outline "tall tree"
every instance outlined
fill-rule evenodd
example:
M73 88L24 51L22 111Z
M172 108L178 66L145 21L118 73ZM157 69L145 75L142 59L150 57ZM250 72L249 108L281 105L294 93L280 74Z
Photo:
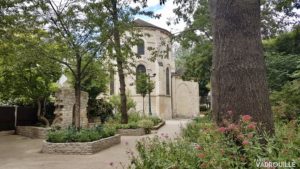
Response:
M138 44L140 41L139 39L142 35L136 27L133 21L135 15L146 15L150 17L158 17L151 11L144 11L142 8L148 6L144 0L135 0L136 3L140 4L140 6L132 7L130 1L106 0L91 2L91 10L90 17L94 19L96 25L103 31L101 37L106 34L111 33L112 35L109 40L107 50L107 54L115 67L116 67L119 79L120 86L121 108L121 123L128 123L126 89L125 77L127 73L131 72L130 66L134 66L134 58L139 56L131 50L133 46ZM103 22L99 22L100 19Z
M260 2L251 0L233 1L212 0L210 3L211 15L213 26L214 49L213 50L212 73L212 104L213 116L218 125L223 125L223 119L226 119L226 112L230 110L235 113L233 118L234 122L238 121L240 115L247 114L251 115L255 121L260 123L263 130L273 133L274 131L273 117L269 100L268 88L266 78L266 67L264 62L260 29Z
M74 80L75 98L74 115L76 128L80 128L80 100L81 96L82 80L87 76L90 65L101 56L101 52L104 48L103 44L106 42L97 39L97 34L102 33L88 19L86 12L88 8L86 1L62 1L58 2L53 0L45 0L41 1L34 1L41 7L35 12L39 13L40 19L44 21L48 31L49 31L50 35L46 40L56 44L57 52L46 56L44 59L48 58L54 60L63 65L70 71Z

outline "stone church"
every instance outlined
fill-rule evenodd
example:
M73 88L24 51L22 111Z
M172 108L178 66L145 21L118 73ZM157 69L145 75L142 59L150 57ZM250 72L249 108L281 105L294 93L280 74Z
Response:
M156 57L155 61L148 60L152 57L153 52L149 51L149 47L159 51L162 48L171 49L171 32L139 19L134 22L143 35L141 38L141 43L131 49L141 57L135 59L135 68L132 69L138 72L146 73L154 83L154 89L150 95L151 97L147 94L144 100L145 115L150 115L150 110L152 115L165 119L180 118L187 118L195 116L199 113L199 88L197 82L189 81L184 81L176 74L175 59L171 50L165 50L165 57ZM127 74L125 81L126 81L126 90L131 98L136 102L136 111L141 112L143 111L143 97L136 92L136 73L132 74ZM110 84L110 95L114 95L119 94L119 82L118 75L114 74L111 79L113 79ZM148 108L151 104L151 110ZM164 45L161 44L163 40Z

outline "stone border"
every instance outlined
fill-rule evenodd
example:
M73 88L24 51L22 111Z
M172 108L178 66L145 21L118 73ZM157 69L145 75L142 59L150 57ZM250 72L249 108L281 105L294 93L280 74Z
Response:
M165 121L163 121L161 122L155 126L153 126L151 130L158 130L159 129L165 125Z
M50 130L50 128L39 127L35 126L17 126L16 129L16 134L23 136L28 137L35 139L45 139L47 138L48 130Z
M121 139L120 135L117 134L117 135L91 142L80 142L60 143L52 143L45 141L43 143L42 149L42 153L52 154L56 154L75 155L73 154L86 155L93 154L105 149L109 148L120 143Z
M135 129L119 129L118 128L117 133L123 136L141 136L146 134L145 131L145 129L143 128L139 128Z

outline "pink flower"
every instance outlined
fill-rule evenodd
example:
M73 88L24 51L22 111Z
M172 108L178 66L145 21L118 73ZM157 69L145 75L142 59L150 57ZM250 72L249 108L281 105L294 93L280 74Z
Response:
M218 130L219 132L223 133L228 129L224 127L222 127L218 128Z
M243 116L242 117L242 121L244 122L248 122L253 118L249 115L245 115Z
M253 122L247 126L248 129L255 130L256 128L256 123L253 123Z
M245 140L241 143L244 145L249 145L249 141L247 140Z
M205 158L205 154L201 153L197 155L199 159L200 158Z

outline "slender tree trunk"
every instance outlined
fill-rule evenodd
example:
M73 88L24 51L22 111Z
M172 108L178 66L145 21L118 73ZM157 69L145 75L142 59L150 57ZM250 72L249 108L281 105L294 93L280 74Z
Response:
M211 0L210 4L213 27L214 45L212 72L212 103L213 116L218 125L223 125L223 119L229 119L226 113L230 110L234 113L233 122L237 122L240 116L247 114L252 116L254 121L259 122L266 131L273 133L274 131L273 117L270 104L266 76L266 68L263 56L260 29L260 1L256 0Z
M117 64L117 69L119 77L120 87L121 107L121 122L122 124L126 124L128 123L127 104L126 91L126 87L124 71L124 57L122 56L121 47L120 34L118 21L118 17L117 0L111 0L111 1L113 8L112 13L113 11L113 22L114 24L113 35L115 43L116 56Z
M50 125L49 120L44 117L44 113L42 113L42 106L41 102L44 100L46 99L44 99L38 98L37 103L38 108L37 113L38 120L45 124L46 127L49 127Z
M144 100L145 96L143 96L143 116L145 116L144 104Z
M81 58L79 54L77 54L76 57L77 62L76 67L77 65L76 70L77 74L75 78L75 98L74 115L75 126L78 130L80 127L80 117L81 101Z

